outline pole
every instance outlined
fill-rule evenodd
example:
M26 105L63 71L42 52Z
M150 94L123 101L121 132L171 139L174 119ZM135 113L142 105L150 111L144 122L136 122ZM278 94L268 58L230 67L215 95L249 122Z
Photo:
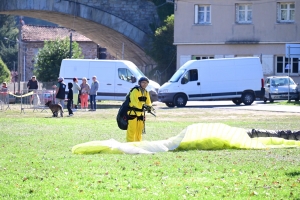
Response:
M122 61L124 58L124 43L122 43Z
M24 50L24 54L23 65L23 79L24 83L26 79L25 80L26 76L25 78L26 73L25 75L26 67L25 61L26 59L25 52Z
M290 70L291 66L290 61L290 46L288 46L288 102L290 102Z
M70 60L72 57L72 31L70 34Z
M13 71L14 78L13 76L14 86L14 95L15 93L15 80L16 82L15 77L16 73L15 72L15 61L13 61L14 65L13 69L14 73Z
M18 32L19 30L18 38L19 42L18 43L18 71L17 69L18 73L18 92L21 92L21 85L20 87L21 81L21 43L20 45L21 37L21 22L20 24L21 17L19 20Z

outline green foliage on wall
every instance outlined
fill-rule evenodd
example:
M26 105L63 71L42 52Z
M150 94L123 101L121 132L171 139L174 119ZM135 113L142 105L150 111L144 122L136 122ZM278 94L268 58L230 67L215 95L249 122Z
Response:
M170 3L166 3L166 0L151 0L157 7L157 11L159 19L160 22L153 21L153 22L149 24L150 27L153 32L154 33L157 28L161 26L162 22L169 16L173 14L174 14L174 4Z
M170 78L171 75L175 72L176 66L176 47L177 46L173 45L174 39L174 15L170 15L165 21L164 19L164 25L156 29L154 36L149 49L147 50L147 54L151 56L152 59L156 62L158 66L155 70L159 70L161 74L162 73L166 73L165 80L162 80L163 82Z

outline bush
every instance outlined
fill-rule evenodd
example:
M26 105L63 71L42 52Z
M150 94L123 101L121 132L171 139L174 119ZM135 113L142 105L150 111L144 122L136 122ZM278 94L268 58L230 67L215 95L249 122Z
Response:
M6 65L0 57L0 80L1 84L3 82L9 82L10 80L10 72Z

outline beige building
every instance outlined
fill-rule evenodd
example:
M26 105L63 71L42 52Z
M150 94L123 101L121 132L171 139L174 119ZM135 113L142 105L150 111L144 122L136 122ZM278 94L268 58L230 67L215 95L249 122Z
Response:
M288 71L286 67L290 60L291 66L290 74L293 78L300 83L299 59L295 56L289 60L286 54L286 44L300 44L300 26L297 25L300 23L300 0L283 0L275 1L271 0L240 1L228 0L224 1L218 0L177 0L174 4L175 13L174 30L174 43L177 47L177 69L187 61L193 59L205 59L250 56L257 56L261 57L263 68L263 72L265 76L274 75L287 75Z

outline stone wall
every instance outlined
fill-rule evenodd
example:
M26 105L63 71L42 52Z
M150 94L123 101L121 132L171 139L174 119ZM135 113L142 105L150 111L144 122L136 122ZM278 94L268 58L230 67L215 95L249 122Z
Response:
M33 75L34 67L35 60L34 59L37 54L39 50L43 48L44 44L43 42L31 42L29 43L23 42L23 48L21 51L22 62L21 63L21 81L26 81L28 81L31 77ZM97 56L97 46L98 45L93 42L79 42L81 41L77 42L82 50L82 53L85 59L95 59ZM23 74L25 66L25 70L25 80ZM25 60L25 64L26 65L24 66L24 60ZM25 54L25 59L24 56Z
M156 7L151 1L145 0L77 0L78 3L91 6L105 11L125 20L138 27L147 33L151 33L151 30L149 26L150 23L159 23L159 19L157 14Z
M69 28L89 38L96 43L106 48L113 55L124 55L124 58L133 62L138 66L143 66L155 63L150 57L146 55L145 51L148 47L152 31L149 24L158 25L159 19L156 6L150 0L37 0L0 0L0 14L19 15L42 19L48 21L58 24L63 27ZM122 46L126 48L122 53Z

